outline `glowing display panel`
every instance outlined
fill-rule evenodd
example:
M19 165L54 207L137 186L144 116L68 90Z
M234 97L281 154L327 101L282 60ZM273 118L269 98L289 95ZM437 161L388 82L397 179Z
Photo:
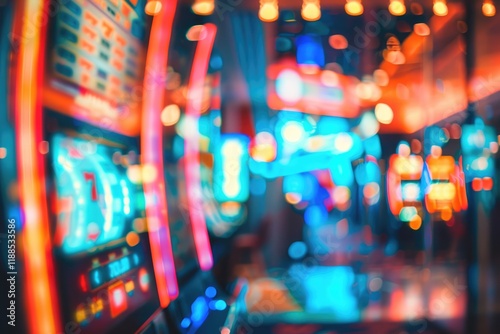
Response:
M220 142L220 146L216 151L214 158L214 179L213 183L215 199L220 202L230 201L243 202L247 200L249 195L249 178L250 178L248 166L248 148L249 140L247 136L236 134L226 134L221 136Z
M124 172L119 170L112 160L109 148L98 144L56 135L52 141L53 151L53 161L56 178L57 202L57 223L55 239L55 243L61 246L65 253L70 254L86 251L123 237L127 229L127 219L133 215L135 210L132 187Z
M137 154L133 148L123 149L60 134L54 134L51 141L51 156L55 187L54 214L56 219L53 238L56 258L58 281L63 283L59 288L62 304L63 317L65 322L75 321L83 333L128 332L137 330L137 326L143 323L159 306L154 279L146 223L144 219L144 198L141 186L133 183L128 179L126 167L137 159ZM128 319L134 319L137 323L132 324Z
M269 107L276 110L287 110L298 111L311 114L337 116L352 118L358 116L360 109L358 99L354 92L356 81L352 78L329 71L318 71L312 74L306 73L295 63L291 61L283 61L283 62L269 66L268 71L269 86L268 103Z
M50 71L44 94L44 104L53 109L108 129L129 135L137 135L139 127L140 89L144 65L144 47L142 43L145 33L143 5L143 0L135 6L124 0L103 0L99 1L81 0L69 0L58 3L54 29L55 38L51 50L49 67ZM119 119L120 123L113 123Z

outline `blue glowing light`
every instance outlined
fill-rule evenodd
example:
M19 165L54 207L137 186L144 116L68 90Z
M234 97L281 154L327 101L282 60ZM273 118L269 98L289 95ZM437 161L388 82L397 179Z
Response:
M117 277L125 273L131 269L130 262L128 257L125 257L117 261L112 262L108 265L109 271L109 277L112 279Z
M103 266L94 269L89 272L89 280L91 288L94 289L124 274L128 272L132 269L131 260L130 261L131 255L129 255L110 262Z
M288 251L289 256L293 259L298 259L303 258L306 254L307 250L307 246L304 242L300 241L295 241L297 242L294 242L289 246Z
M191 324L191 320L188 318L184 318L181 322L181 324L180 324L182 328L188 328Z
M304 218L306 223L311 226L318 226L323 224L327 222L328 216L328 212L326 208L324 206L320 205L310 205L306 210L304 214Z
M322 68L325 64L325 60L324 51L322 45L320 36L302 35L302 36L297 37L296 41L297 53L297 63L300 65L316 65Z
M214 70L219 70L222 68L223 64L222 58L218 55L213 55L210 61L210 67Z
M100 277L100 273L99 270L95 270L93 276L92 275L93 280L96 285L100 285L101 281Z
M191 306L191 320L193 324L193 326L198 327L204 322L207 317L209 312L209 308L206 301L205 297L198 297L193 303Z
M206 288L205 292L205 296L209 298L214 298L216 296L217 292L216 288L215 288L211 286L210 286Z
M226 309L227 305L225 301L223 300L218 300L214 302L216 303L215 304L214 306L216 310L222 311Z

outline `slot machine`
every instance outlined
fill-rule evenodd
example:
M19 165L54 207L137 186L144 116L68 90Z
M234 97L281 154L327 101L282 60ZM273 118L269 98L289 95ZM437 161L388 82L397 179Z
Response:
M178 293L165 311L171 330L175 333L207 333L223 326L229 311L230 290L220 286L214 277L212 268L217 262L217 254L213 254L213 237L228 237L244 221L246 213L242 204L233 215L224 210L222 194L226 187L214 180L218 161L223 143L230 139L221 135L220 92L220 73L208 73L208 66L217 30L213 24L191 27L191 32L200 29L192 64L191 74L187 85L188 99L176 101L178 109L182 108L185 112L179 115L178 121L175 125L175 133L165 133L165 178L167 182L166 194L169 207L170 234L172 239L174 260L179 288ZM244 198L243 189L236 193L229 193L237 196L234 201ZM219 178L223 181L225 176L221 174Z
M481 119L477 119L473 125L464 125L462 130L461 145L463 157L464 171L467 182L472 182L472 190L476 192L487 191L491 191L494 186L493 180L495 173L495 167L494 156L498 151L498 143L496 134L494 128L485 125Z
M165 281L162 258L155 257L154 250L158 245L146 213L150 200L145 194L143 185L150 174L141 166L144 143L140 143L142 110L142 83L145 77L146 41L150 25L145 15L145 0L101 0L41 1L18 2L19 27L16 33L19 50L15 73L15 105L20 196L23 218L20 235L23 242L24 266L23 284L29 333L141 333L168 333L162 310L169 300L162 297L160 284ZM31 28L29 19L38 14L43 24Z
M449 136L445 130L437 126L430 126L425 129L424 136L425 141L424 152L426 156L423 172L423 176L425 196L424 195L426 209L435 219L446 222L451 220L454 214L466 210L468 206L465 183L466 182L463 165L463 156L456 159L455 156L442 154L449 141Z
M411 154L410 148L407 143L403 142L398 145L398 153L391 156L389 162L389 166L387 174L387 194L389 206L391 213L401 221L410 224L413 229L419 229L422 223L423 211L423 192L422 186L423 158L417 155Z
M426 167L425 171L430 181L426 189L425 200L426 207L429 213L439 216L441 220L446 221L450 220L453 213L459 212L467 209L467 199L465 191L465 178L461 166L462 163L460 158L459 165L456 164L454 158L450 156L443 156L435 157L431 156L426 159Z

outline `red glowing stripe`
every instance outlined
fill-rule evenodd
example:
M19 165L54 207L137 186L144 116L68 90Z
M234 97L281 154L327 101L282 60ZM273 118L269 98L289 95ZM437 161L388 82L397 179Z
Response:
M29 321L27 326L30 333L58 333L62 331L59 315L59 309L54 271L47 204L45 169L44 160L38 149L38 145L42 140L42 110L40 94L43 78L46 30L43 24L40 29L34 29L31 21L33 17L46 17L48 10L48 1L38 0L30 0L23 2L19 1L15 11L24 17L18 17L15 21L19 22L17 29L20 44L17 54L17 67L14 75L15 97L14 105L15 111L16 144L18 155L18 166L20 200L24 223L24 227L20 234L24 248L24 274L26 305Z
M197 124L202 110L203 90L208 68L208 64L215 39L217 29L215 25L209 23L204 25L196 49L189 81L188 91L188 95L186 103L186 118L192 122L195 130L185 137L185 169L186 181L189 209L189 214L192 226L193 234L199 262L201 270L210 270L213 265L213 260L210 242L208 235L203 205L202 190L200 178L199 135Z
M164 84L163 79L166 75L167 71L168 52L174 16L177 4L177 0L163 0L161 10L153 19L146 61L146 68L144 82L142 124L141 138L142 162L143 166L152 166L156 171L157 175L155 180L144 182L144 188L146 200L146 213L148 221L148 229L156 282L161 306L165 307L169 304L171 299L178 297L178 288L170 235L167 206L166 187L163 172L162 124L160 120L160 114L163 107L164 95Z

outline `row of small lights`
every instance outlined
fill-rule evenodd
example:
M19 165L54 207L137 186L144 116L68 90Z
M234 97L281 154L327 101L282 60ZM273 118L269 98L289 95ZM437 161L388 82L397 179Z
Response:
M259 18L265 22L272 22L277 20L279 16L278 0L260 0ZM320 0L303 0L301 12L302 18L307 21L316 21L320 19L321 15ZM211 15L215 8L215 0L194 0L192 7L193 12L198 15ZM362 0L346 0L345 10L348 15L355 16L363 15L364 9ZM388 11L395 16L403 16L406 12L405 0L389 0ZM433 11L436 16L446 16L448 12L447 0L434 0ZM145 10L148 15L155 15L160 11L162 6L160 0L148 0ZM496 12L496 8L492 0L483 0L482 9L483 15L487 17L495 16Z

